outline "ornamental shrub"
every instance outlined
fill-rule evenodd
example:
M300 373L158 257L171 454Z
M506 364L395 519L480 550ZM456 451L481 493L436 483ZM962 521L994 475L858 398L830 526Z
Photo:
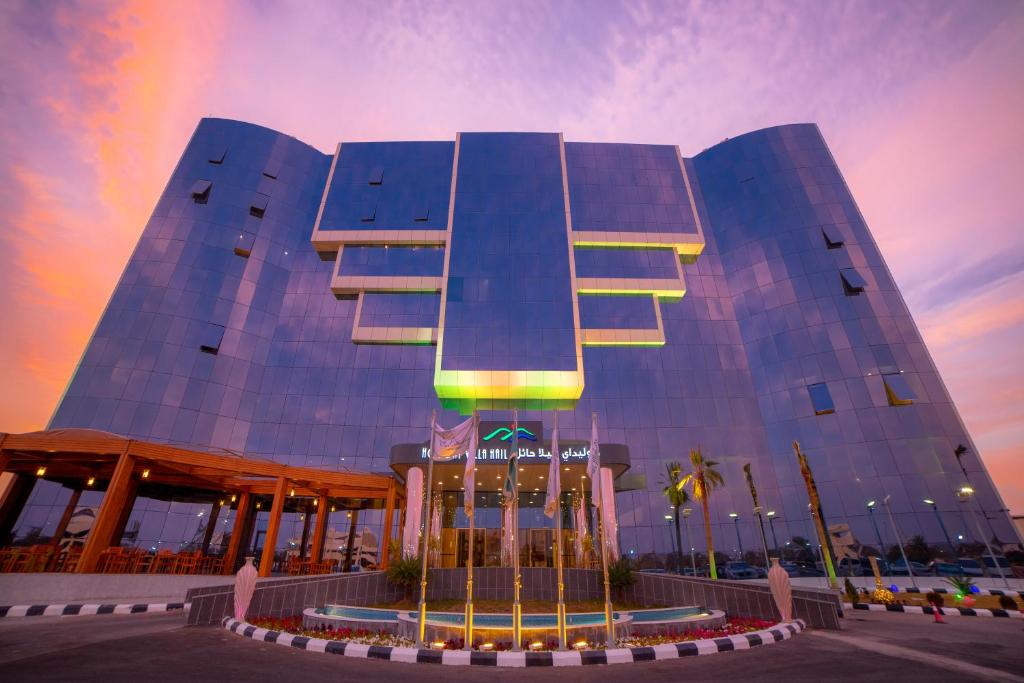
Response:
M999 604L1001 609L1008 610L1017 610L1018 608L1016 601L1012 597L1008 595L999 596Z

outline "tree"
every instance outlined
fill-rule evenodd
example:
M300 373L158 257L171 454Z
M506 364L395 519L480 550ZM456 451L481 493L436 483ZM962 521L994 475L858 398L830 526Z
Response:
M682 548L680 530L680 508L690 501L690 497L687 491L679 486L682 476L682 465L678 462L666 463L667 485L663 488L663 493L673 510L674 516L674 526L677 554L676 570L680 571L682 559Z
M724 480L721 474L716 470L717 462L705 459L699 447L689 453L692 471L684 476L676 486L681 490L688 485L691 490L693 498L702 504L705 533L709 559L709 574L712 579L717 579L717 572L714 555L709 506L709 498L714 489L724 486Z
M908 561L926 564L932 560L934 556L932 550L921 535L914 535L905 546Z

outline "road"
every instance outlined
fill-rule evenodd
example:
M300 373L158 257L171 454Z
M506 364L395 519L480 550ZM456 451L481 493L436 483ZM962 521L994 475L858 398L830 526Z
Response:
M167 681L259 681L306 680L415 681L450 683L454 676L462 683L472 681L592 681L599 677L602 683L620 681L654 683L684 680L815 681L834 679L845 681L1024 681L1024 623L1018 620L963 617L944 626L933 624L930 617L917 615L860 613L848 617L842 632L810 631L771 646L694 658L627 665L549 669L502 669L413 665L319 654L246 639L215 627L185 628L183 614L108 615L88 617L44 617L0 620L0 676L5 682L144 680L148 683Z

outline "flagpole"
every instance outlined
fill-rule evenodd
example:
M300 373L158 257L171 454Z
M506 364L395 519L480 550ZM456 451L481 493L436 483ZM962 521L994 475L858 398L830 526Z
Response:
M513 638L512 651L521 652L521 581L518 530L518 452L515 454L516 460L514 465L517 469L512 493L513 517L513 557L514 579L513 624ZM513 436L512 447L518 451L518 410L516 407L513 412ZM510 452L509 457L513 458L513 453Z
M467 568L466 601L464 619L464 650L473 650L473 632L474 628L473 607L473 582L475 522L475 489L475 478L468 480L464 476L465 491L464 496L471 496L471 502L469 518L469 532L468 545ZM477 413L474 409L474 430L478 429L476 422Z
M418 607L418 626L416 648L425 648L426 605L427 573L427 561L430 530L429 526L430 522L432 482L432 473L434 457L433 449L436 418L436 408L432 412L428 453L428 465L426 479L426 488L424 498L424 510L423 533L421 557L421 580L420 585L421 589Z
M598 488L598 493L601 505L598 509L598 518L599 540L601 548L601 556L604 586L605 600L604 604L606 632L607 632L606 647L610 649L615 648L615 638L613 620L607 551L606 534L603 511L605 503L602 489ZM592 476L592 498L594 487L601 487L601 473L599 467L596 472L596 479ZM596 411L592 415L592 419L596 425Z
M561 490L560 485L556 493L558 502L556 510L556 559L558 590L557 625L560 650L565 650L567 646L566 623L566 608L564 600L564 591L562 545L562 529L563 525L561 499ZM550 456L556 461L555 468L560 467L560 454L553 451ZM554 428L557 433L558 426L558 411L554 410Z

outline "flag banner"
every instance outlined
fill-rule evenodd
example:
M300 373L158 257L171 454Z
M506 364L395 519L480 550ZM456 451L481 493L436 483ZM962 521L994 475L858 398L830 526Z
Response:
M479 415L475 409L470 421L473 423L470 429L470 440L467 452L466 466L463 480L465 489L464 496L464 510L467 517L472 517L474 513L475 497L475 461L478 448L478 436Z
M501 545L502 559L502 566L509 567L513 566L514 538L514 523L513 506L509 501L503 507L502 541Z
M599 508L601 505L601 498L600 457L596 413L592 414L592 430L589 451L587 469L587 475L591 481L591 504Z
M470 453L470 458L475 454L477 435L477 417L474 415L462 423L450 429L445 429L439 426L435 421L432 426L431 455L435 461L446 461L451 460L465 453Z
M560 483L560 454L558 438L557 411L555 411L554 424L551 440L551 456L549 468L547 490L544 510L544 514L549 518L553 518L555 514L559 511L560 505L561 484Z
M506 503L513 501L517 493L518 485L518 459L519 455L518 414L517 410L514 410L513 425L513 433L508 462L507 472L504 484L503 491Z
M587 511L583 500L581 496L579 503L575 510L575 551L577 567L583 567L585 559L585 541L587 534Z

